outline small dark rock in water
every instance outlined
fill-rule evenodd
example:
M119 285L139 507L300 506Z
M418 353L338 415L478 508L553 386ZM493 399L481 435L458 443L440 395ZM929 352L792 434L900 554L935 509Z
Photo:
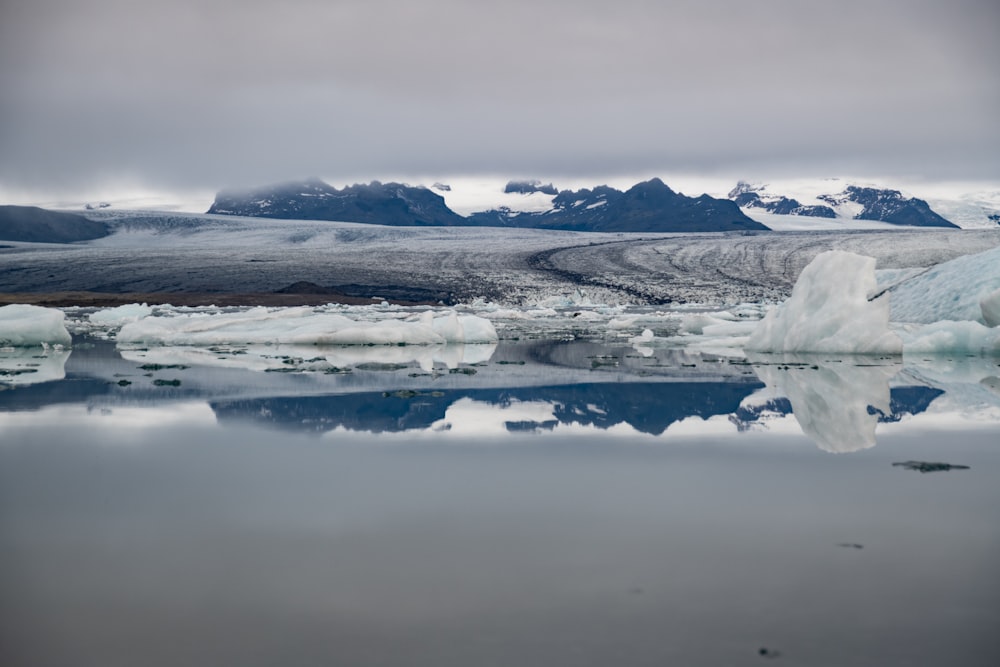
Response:
M762 657L769 658L776 658L782 655L778 651L764 647L762 647L758 650L758 654Z
M939 462L913 461L906 461L904 462L896 462L891 465L902 467L909 470L914 470L923 473L942 471L965 469L969 469L969 466Z
M837 546L845 548L862 549L865 547L861 544L855 543L839 543Z

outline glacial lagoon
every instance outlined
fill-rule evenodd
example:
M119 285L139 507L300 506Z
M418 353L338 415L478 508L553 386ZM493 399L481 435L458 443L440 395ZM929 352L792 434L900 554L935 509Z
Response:
M112 340L76 335L72 349L0 350L0 641L7 665L293 665L750 665L764 661L800 665L993 665L1000 654L1000 522L1000 367L993 357L738 357L624 341L507 335L496 345L341 347L296 346L118 347Z

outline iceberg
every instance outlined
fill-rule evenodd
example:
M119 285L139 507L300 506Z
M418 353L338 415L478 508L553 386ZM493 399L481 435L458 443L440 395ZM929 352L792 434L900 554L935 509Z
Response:
M274 310L258 307L243 312L173 314L155 317L147 317L124 324L116 336L119 344L186 345L197 346L247 344L344 345L436 345L448 343L495 343L499 338L490 320L472 315L459 315L453 311L437 318L432 311L425 312L416 320L357 321L336 313L318 312L311 308L287 308Z
M978 322L993 327L1000 323L1000 246L987 251L971 255L965 255L937 265L890 288L892 298L891 317L894 322L902 322L928 324L945 320Z
M27 347L50 344L67 346L71 344L71 337L65 325L65 314L59 310L20 304L15 304L0 307L0 346L15 347Z
M843 251L829 251L820 254L802 271L789 298L782 304L770 310L751 333L744 347L750 351L780 353L901 354L903 340L889 328L890 303L887 295L869 300L877 288L874 258Z
M1000 354L1000 328L991 328L975 321L954 321L946 320L923 325L901 325L898 330L904 342L904 350L907 355L922 354L943 354L956 353L992 356Z
M153 308L144 303L142 304L128 304L112 308L101 310L91 314L88 319L93 324L101 326L112 327L121 326L129 322L134 322L149 316L153 313Z

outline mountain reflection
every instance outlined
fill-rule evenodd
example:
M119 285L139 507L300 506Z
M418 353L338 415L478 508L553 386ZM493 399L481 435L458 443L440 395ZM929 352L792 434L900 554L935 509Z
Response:
M804 434L827 452L851 452L875 446L877 425L924 412L935 402L949 410L971 406L978 414L1000 413L995 367L986 360L938 361L904 366L899 359L757 356L745 360L672 349L644 349L592 342L537 340L483 346L391 347L233 346L117 350L110 341L86 340L70 350L0 350L0 412L39 410L54 405L78 404L106 415L126 406L168 410L182 402L207 405L219 424L248 423L275 429L318 434L339 430L377 433L442 432L484 434L542 432L570 425L606 431L624 426L637 433L659 436L681 421L697 431L702 419L739 431L759 431L794 417Z

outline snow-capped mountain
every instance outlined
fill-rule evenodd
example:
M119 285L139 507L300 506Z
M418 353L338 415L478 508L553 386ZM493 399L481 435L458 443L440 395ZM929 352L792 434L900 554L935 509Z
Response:
M837 191L810 193L802 197L807 203L801 203L798 197L791 197L775 188L763 184L754 185L741 180L734 189L729 192L729 197L744 209L760 209L774 214L875 221L885 222L898 225L926 227L958 227L931 209L927 202L918 198L905 196L898 190L887 188L848 184Z
M606 232L693 232L767 230L765 226L746 216L734 202L705 195L690 197L675 192L659 179L655 178L635 185L624 192L605 185L589 189L557 191L552 184L543 185L532 181L510 181L504 189L503 197L532 199L537 208L499 206L463 217L449 208L443 195L450 195L453 191L450 185L436 183L432 189L401 184L373 182L367 185L352 185L339 190L317 179L249 190L220 192L208 213L286 219L323 220L398 225L492 226Z

